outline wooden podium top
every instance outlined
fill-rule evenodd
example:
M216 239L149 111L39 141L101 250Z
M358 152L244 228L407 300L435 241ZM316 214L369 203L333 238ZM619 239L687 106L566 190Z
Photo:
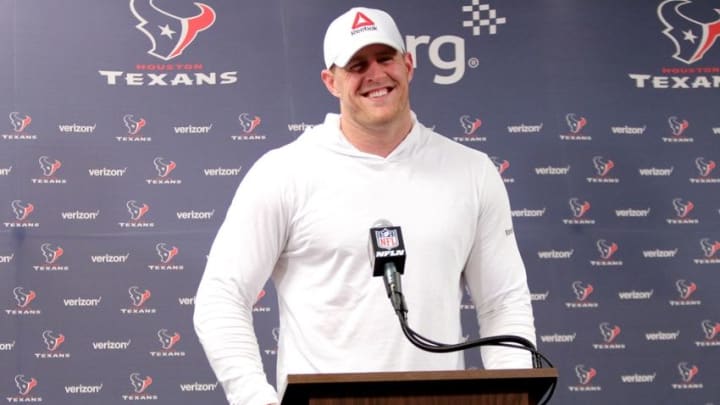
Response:
M545 368L541 369L474 370L391 372L324 374L292 374L288 376L288 385L281 404L285 405L312 404L324 405L335 404L445 404L533 404L538 402L558 377L557 369Z

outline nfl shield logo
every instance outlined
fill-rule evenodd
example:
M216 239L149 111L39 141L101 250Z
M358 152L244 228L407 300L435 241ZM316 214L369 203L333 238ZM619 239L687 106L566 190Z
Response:
M389 229L385 228L381 230L375 231L375 236L377 243L378 248L387 249L391 249L395 248L399 246L399 241L398 234L396 229Z

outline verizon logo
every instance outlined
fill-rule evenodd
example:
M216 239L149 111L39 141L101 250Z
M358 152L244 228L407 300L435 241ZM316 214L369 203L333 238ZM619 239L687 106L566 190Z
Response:
M571 167L570 166L564 167L556 167L548 166L546 167L539 167L534 169L537 175L567 175Z
M303 132L308 129L309 129L315 126L313 125L307 124L303 122L301 123L294 123L288 124L288 131L293 132Z
M615 126L611 127L611 133L619 135L643 135L646 130L646 126L638 127L631 127L626 125L624 126Z
M571 334L564 334L542 335L540 336L541 342L546 343L573 343L576 337L576 333Z
M96 128L96 124L88 125L82 125L74 123L72 124L58 124L58 130L62 133L88 134L92 134Z
M657 249L653 250L643 250L643 258L674 258L678 251L678 249L670 250L664 250Z
M70 211L61 213L61 218L64 220L96 220L99 215L100 211L99 210L94 212L90 211L87 212L83 211Z
M635 209L630 208L626 209L619 209L615 210L616 217L646 217L650 214L651 208L643 209Z
M64 389L67 394L85 394L98 393L103 389L103 384L98 385L81 385L65 386Z
M205 392L214 391L217 389L218 383L207 383L205 384L197 382L186 384L180 384L181 391L186 392Z
M671 176L674 170L674 167L666 168L657 168L653 167L651 168L639 168L638 171L641 176L651 176L666 177Z
M634 291L618 292L618 295L621 300L647 300L651 298L655 290L645 291L638 291L632 290Z
M213 215L214 217L215 210L209 211L198 211L190 210L192 211L177 212L176 214L178 219L185 220L208 219L212 219Z
M83 298L79 297L70 299L70 298L63 299L63 305L66 307L98 307L102 299L101 295L100 297L96 298Z
M13 254L7 255L0 255L0 264L4 264L9 263L13 260L14 256L14 252Z
M92 168L87 170L91 177L121 177L125 175L127 168L118 169L104 168Z
M187 134L191 135L200 134L208 134L212 128L212 123L211 125L203 126L188 125L182 126L177 126L173 127L174 133L182 135Z
M544 123L541 123L537 125L528 125L524 124L514 125L507 126L507 131L512 134L533 134L541 132Z
M558 251L554 250L548 251L538 251L537 254L540 259L570 259L573 255L574 251L574 250L562 251Z
M10 166L6 168L0 168L0 176L9 176L12 171L13 166Z
M657 331L659 332L646 333L645 336L646 340L651 341L675 341L679 338L680 331L671 332L667 332Z
M219 167L217 168L209 168L203 169L203 174L208 177L225 176L238 176L241 172L242 167L236 168L225 168Z
M93 255L89 257L92 263L104 264L107 263L125 263L129 257L129 253L124 255L112 255L108 254L102 255Z
M131 344L131 340L125 341L112 341L108 340L103 342L92 342L92 348L95 350L127 350Z
M195 298L194 296L192 297L179 297L178 299L179 305L184 306L193 306L195 303Z
M622 375L621 378L622 383L651 383L655 380L656 374L633 374L631 375Z

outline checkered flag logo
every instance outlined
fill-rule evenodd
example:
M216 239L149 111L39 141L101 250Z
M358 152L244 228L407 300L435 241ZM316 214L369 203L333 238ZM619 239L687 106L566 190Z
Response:
M462 6L462 12L470 14L471 18L472 19L463 21L463 27L471 28L473 36L479 36L481 33L482 27L487 27L487 33L493 35L497 33L497 26L504 24L508 21L505 17L498 17L496 10L491 8L489 4L480 4L480 0L472 0L472 4Z

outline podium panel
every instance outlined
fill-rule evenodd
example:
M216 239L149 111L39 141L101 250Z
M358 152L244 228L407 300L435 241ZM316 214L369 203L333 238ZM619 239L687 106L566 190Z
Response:
M557 370L549 369L442 371L362 373L289 375L287 388L281 405L452 405L536 405L557 380Z

